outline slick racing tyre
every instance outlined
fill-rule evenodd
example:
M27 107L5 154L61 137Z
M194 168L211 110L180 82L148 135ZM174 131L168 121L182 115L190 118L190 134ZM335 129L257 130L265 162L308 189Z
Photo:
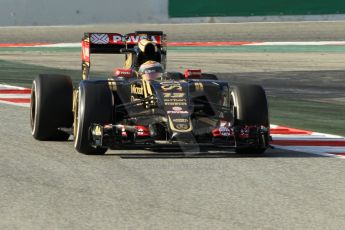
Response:
M78 110L76 116L76 133L74 138L74 142L75 148L78 152L85 154L93 154L97 155L104 154L107 150L107 148L93 147L90 143L90 139L91 135L90 126L94 123L103 125L107 123L111 123L112 119L112 93L109 88L107 82L101 82L81 81L79 86L78 103Z
M31 96L30 112L31 128L31 133L35 139L45 141L67 141L70 135L67 133L60 131L59 128L71 128L73 123L72 100L73 88L71 78L63 75L56 75L40 74L33 82Z
M232 94L233 102L235 108L235 112L236 122L240 124L249 125L247 126L255 125L269 127L269 122L268 105L266 95L264 90L261 86L257 85L242 85L234 87ZM239 148L235 152L242 153L258 153L258 154L262 153L267 149L260 146L256 147ZM269 136L265 136L263 142L268 143Z

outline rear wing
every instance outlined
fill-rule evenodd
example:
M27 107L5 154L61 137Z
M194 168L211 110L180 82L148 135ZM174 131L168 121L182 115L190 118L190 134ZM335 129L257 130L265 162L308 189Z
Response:
M132 48L137 45L139 41L143 39L147 39L155 43L158 48L163 52L161 53L166 53L166 46L167 42L166 39L166 35L161 31L136 31L135 33L131 33L123 35L116 33L99 33L93 32L89 33L85 33L82 42L82 78L87 80L91 65L91 53L104 54L122 54L121 49L128 49Z

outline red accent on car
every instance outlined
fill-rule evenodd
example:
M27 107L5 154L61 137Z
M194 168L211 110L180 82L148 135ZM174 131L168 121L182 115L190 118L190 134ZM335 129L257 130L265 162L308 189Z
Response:
M0 89L0 94L29 94L31 93L31 89Z
M122 77L129 78L133 76L133 70L131 69L125 69L119 68L115 68L113 71L113 76L118 77Z
M220 128L216 128L212 130L212 133L213 137L226 137L233 136L233 132L230 128L226 127L218 127Z
M148 137L150 136L150 132L148 128L144 126L137 125L136 127L135 125L137 132L137 137Z
M199 68L198 70L194 69L186 69L184 73L185 77L185 78L192 79L197 79L201 78L202 74L201 70Z
M122 126L121 131L122 138L123 137L128 137L128 135L126 131L125 130L124 126Z
M218 137L222 136L219 130L219 128L215 128L217 129L213 129L212 132L213 137Z
M90 45L89 41L82 41L82 61L86 62L90 62Z

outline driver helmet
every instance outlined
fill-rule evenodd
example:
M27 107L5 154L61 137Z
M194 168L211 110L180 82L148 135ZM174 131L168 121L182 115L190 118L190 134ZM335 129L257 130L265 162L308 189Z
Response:
M145 80L154 80L162 78L163 72L164 72L163 67L159 62L153 61L147 61L141 65L138 72L141 77Z

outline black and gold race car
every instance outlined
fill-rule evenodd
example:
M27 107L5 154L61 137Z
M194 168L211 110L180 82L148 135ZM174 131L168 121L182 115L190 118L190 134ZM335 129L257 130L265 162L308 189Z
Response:
M66 141L73 134L75 148L78 152L86 154L103 154L109 149L134 148L160 149L165 148L174 148L185 149L198 147L198 149L233 149L239 153L263 153L269 146L270 138L268 108L265 92L261 86L255 85L246 85L232 86L229 82L218 80L215 75L203 73L199 70L186 69L184 73L176 72L165 72L160 79L152 80L144 80L138 73L139 67L145 62L151 60L166 66L166 35L159 31L139 31L125 35L114 33L86 33L82 41L82 78L78 87L74 88L70 77L61 75L52 75L42 74L33 81L31 99L31 120L32 134L35 139L45 141ZM89 78L90 62L90 56L94 53L125 54L125 63L123 68L116 69L112 75L105 80Z

